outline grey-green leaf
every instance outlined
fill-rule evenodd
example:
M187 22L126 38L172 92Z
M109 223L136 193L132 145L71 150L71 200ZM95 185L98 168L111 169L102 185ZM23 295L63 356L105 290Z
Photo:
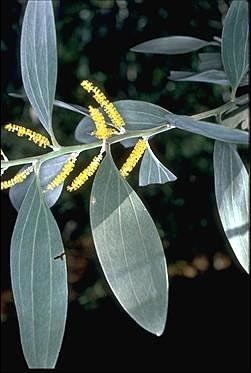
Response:
M168 182L174 181L178 178L160 162L154 154L149 146L147 150L145 152L141 162L139 173L139 185L142 186L158 183L161 184Z
M208 122L202 121L198 121L188 116L184 116L168 113L166 116L166 120L172 125L180 129L207 137L213 139L231 143L243 144L247 145L249 140L249 136L247 132L240 130L236 129L232 129L224 126Z
M198 54L199 60L198 70L201 71L216 69L217 70L222 70L223 66L222 65L221 54L219 53L213 53L203 52L205 53L200 53Z
M47 202L48 207L52 207L56 203L60 196L62 192L64 183L61 183L59 186L52 190L46 190L47 185L51 182L60 171L69 158L69 155L66 155L45 161L42 165L41 164L39 177L40 181L40 185L44 193L44 197L46 204ZM15 185L10 189L9 194L10 200L14 208L18 211L23 201L29 186L32 182L34 178L34 173L32 173L21 183ZM23 170L27 167L25 166L20 170Z
M222 124L228 127L233 128L237 127L240 124L242 129L246 129L249 128L249 109L247 106L243 108L240 108L232 112L231 115L227 115L227 116L222 122Z
M222 59L224 68L232 87L234 93L248 69L248 58L249 54L248 47L249 26L248 11L248 2L243 0L239 1L232 1L224 22L222 38Z
M168 301L168 282L166 262L161 242L156 228L147 210L135 192L120 175L109 153L103 161L96 175L92 189L90 204L90 215L92 232L98 256L109 285L122 306L137 323L147 330L157 335L161 335L165 327Z
M229 86L230 84L229 80L228 80L225 72L221 70L208 70L199 73L180 71L170 71L170 75L168 79L176 81L199 82L210 83L218 84L224 86Z
M130 49L131 51L145 53L164 54L168 54L173 55L178 54L182 54L190 52L195 51L209 45L214 45L218 46L218 43L214 42L210 42L197 38L186 36L171 36L169 37L162 37L150 40L139 44L135 46Z
M79 105L66 103L64 102L59 100L55 100L54 103L55 106L69 110L80 114L88 115L89 112L88 109Z
M249 213L248 209L249 205L248 174L246 169L235 148L231 145L216 141L214 149L214 168L215 190L217 205L222 224L226 235L235 254L242 267L249 273L249 263L250 259L249 248Z
M89 115L88 113L89 113L88 109L82 106L74 104L67 103L60 100L54 100L54 101L53 105L58 107L72 111L80 114ZM13 92L9 92L8 95L15 98L19 98L24 100L25 101L28 99L26 95L24 94L17 93Z
M21 37L21 69L24 88L28 98L42 124L49 133L52 133L52 129L51 118L56 86L57 72L57 57L56 36L53 9L51 0L42 0L38 1L30 0L27 4L23 21Z
M19 211L11 242L11 256L10 260L12 289L17 313L23 352L29 368L54 368L56 363L61 346L65 327L67 308L67 281L66 260L53 259L64 252L64 248L56 221L43 199L43 195L36 178L34 178L29 188Z
M78 124L75 129L75 134L74 132L75 139L81 143L91 143L97 141L97 138L91 134L95 129L95 125L92 119L86 116L87 117L82 118L80 122Z
M114 104L123 118L126 124L126 130L133 130L150 129L162 125L165 121L165 116L169 111L157 105L149 103L144 101L132 100L121 100L113 102Z
M157 105L142 101L134 100L120 100L113 103L123 118L125 123L125 129L129 131L138 130L145 130L154 128L159 126L166 122L165 120L165 116L169 111ZM75 130L75 137L77 141L85 143L90 143L96 141L95 137L90 134L95 128L94 122L88 117L84 117L78 124ZM129 147L135 145L135 139L128 139L121 142L125 147Z

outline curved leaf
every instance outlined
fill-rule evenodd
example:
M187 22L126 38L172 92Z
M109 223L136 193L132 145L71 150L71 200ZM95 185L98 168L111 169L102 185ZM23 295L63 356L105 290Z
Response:
M59 185L59 186L52 190L46 190L47 186L61 170L65 163L69 159L69 155L65 155L60 157L59 157L46 161L41 165L39 177L40 181L40 185L43 191L45 191L44 196L45 201L50 208L56 203L60 196L62 192L63 188L63 183ZM10 200L14 208L18 211L23 201L29 186L32 182L34 178L34 173L32 173L21 183L17 184L10 188L9 194ZM21 169L21 170L25 170L26 166Z
M248 133L244 131L236 129L232 129L224 126L208 122L202 121L198 121L194 119L187 116L183 116L169 113L170 114L166 114L166 120L176 127L183 130L201 135L213 139L220 140L226 142L241 144L248 144L249 138Z
M214 149L214 168L215 190L217 205L222 224L226 235L238 260L247 273L249 273L249 216L248 205L249 207L248 175L247 171L236 150L231 145L216 141Z
M200 82L209 83L213 83L218 84L224 86L229 86L230 84L229 80L228 80L225 72L220 70L209 70L202 72L198 73L181 71L170 71L170 73L169 80L180 81Z
M51 123L51 118L56 86L57 72L57 57L56 36L54 20L53 7L50 0L44 0L36 1L30 0L27 4L23 21L21 37L21 68L23 84L28 98L39 119L46 130L50 133L52 132Z
M54 368L60 349L63 337L66 319L67 305L67 280L66 261L53 258L63 253L64 249L59 230L54 218L46 204L36 178L34 178L28 190L18 214L11 242L11 275L12 287L18 318L22 346L25 358L29 368Z
M158 183L161 184L168 182L174 181L178 178L160 162L154 154L149 146L147 150L145 152L141 162L139 173L139 185L142 186Z
M135 46L130 49L131 51L144 53L165 54L182 54L194 51L209 45L214 45L218 46L218 43L214 42L210 42L200 39L192 37L186 36L172 36L168 37L162 37L150 40L139 44Z
M90 215L92 232L98 256L105 275L110 286L121 305L138 324L154 334L161 335L164 329L166 319L168 290L168 282L166 262L161 242L156 228L148 212L137 195L129 185L120 175L109 153L103 161L96 175L92 189L90 204Z
M222 36L222 59L224 68L232 87L233 91L235 92L245 74L248 72L248 58L249 54L248 47L249 23L248 16L248 3L245 1L237 1L233 0L225 18Z

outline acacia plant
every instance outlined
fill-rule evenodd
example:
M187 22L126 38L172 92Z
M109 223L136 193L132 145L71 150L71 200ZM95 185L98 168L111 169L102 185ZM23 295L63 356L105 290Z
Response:
M151 53L180 54L198 50L209 45L215 47L215 52L200 53L200 72L171 72L170 79L182 81L195 81L215 83L230 89L229 99L220 106L212 110L189 116L173 114L165 108L144 101L126 100L110 102L104 93L84 76L80 86L93 97L93 105L86 108L54 100L57 77L57 53L56 36L52 1L45 0L28 0L24 16L21 37L21 69L23 85L27 98L47 133L48 137L27 128L21 124L6 123L4 129L19 137L23 137L48 150L41 155L9 160L3 150L1 190L9 189L10 200L18 213L11 241L10 258L12 288L18 319L23 352L29 368L55 368L64 333L67 311L67 271L63 244L58 226L50 209L58 199L66 182L66 191L73 192L78 189L95 174L90 199L90 217L92 233L99 260L107 280L115 296L128 314L144 329L159 336L164 332L168 305L168 277L166 261L161 241L153 221L139 197L125 179L142 157L139 173L139 186L176 181L176 176L163 165L152 152L149 142L154 135L167 132L176 128L210 138L215 142L213 158L216 197L219 214L225 233L236 256L243 268L248 272L249 264L248 241L248 176L247 171L237 151L237 145L248 145L248 134L246 130L248 95L238 95L238 87L247 85L248 61L248 5L246 1L233 1L226 16L221 38L208 41L186 36L174 36L155 39L138 45L131 50L136 52ZM80 145L65 146L58 143L53 130L52 113L54 105L81 113L84 117L76 127L75 136ZM112 154L112 145L119 142L134 149L119 170ZM80 154L91 149L96 149L97 153L89 165L83 165L83 171L73 179L71 175ZM12 166L22 166L16 175L8 179L7 175ZM201 121L209 117L215 121Z

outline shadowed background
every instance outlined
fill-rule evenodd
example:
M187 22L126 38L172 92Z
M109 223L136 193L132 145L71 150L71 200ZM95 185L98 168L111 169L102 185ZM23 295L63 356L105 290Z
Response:
M64 341L57 365L58 370L73 371L113 372L127 371L150 372L248 372L249 318L248 277L233 258L219 221L214 194L212 159L213 141L190 133L175 130L153 138L151 146L158 157L179 179L173 183L138 187L138 167L128 179L143 200L157 226L168 261L170 280L169 308L165 333L160 337L152 336L138 326L126 315L110 292L98 263L92 241L89 223L89 197L92 180L74 194L64 192L52 210L63 236L68 264L69 308ZM62 0L54 1L58 46L58 77L56 95L57 99L87 107L91 100L79 85L83 79L90 79L103 89L112 100L125 99L143 100L157 104L177 114L193 114L216 107L223 103L221 86L200 83L172 82L167 79L170 70L196 68L198 61L197 53L175 56L138 54L128 50L134 45L156 37L176 35L188 35L208 40L221 35L221 21L230 2L197 0L177 1L116 0ZM19 99L8 97L8 92L22 92L19 51L21 25L26 1L12 0L1 2L2 14L1 58L2 124L9 122L21 123L42 131L27 103ZM2 195L2 240L1 247L2 263L1 267L2 293L1 311L2 329L2 371L26 371L26 366L22 353L19 338L18 326L10 288L9 261L9 250L11 234L15 223L16 213L5 191ZM76 144L73 133L82 116L56 107L53 116L55 131L60 144ZM2 147L10 159L40 153L34 145L2 131ZM116 144L113 153L119 165L129 152ZM78 165L78 171L84 167L95 151L89 151L83 158L83 165ZM245 159L246 154L242 149L241 154Z

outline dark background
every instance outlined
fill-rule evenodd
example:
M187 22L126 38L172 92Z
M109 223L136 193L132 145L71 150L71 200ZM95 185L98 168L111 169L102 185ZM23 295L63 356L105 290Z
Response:
M162 136L158 135L150 143L158 158L179 177L176 182L163 185L154 185L142 188L138 188L138 168L129 179L151 214L160 233L169 266L170 282L169 308L165 333L160 337L153 336L136 325L120 307L110 292L97 261L90 234L88 208L91 182L75 194L64 193L52 210L62 232L66 247L69 275L69 309L64 340L56 368L63 371L104 372L248 372L249 362L249 316L248 277L233 258L218 218L214 193L212 161L213 140L175 130ZM213 108L223 103L221 87L217 85L169 82L167 78L170 70L196 68L198 61L197 53L175 56L136 54L128 50L136 44L157 37L172 35L188 35L208 40L221 35L221 21L229 3L222 0L151 1L141 0L124 1L102 0L60 0L54 1L57 32L59 65L56 98L72 103L88 106L88 98L79 84L83 79L90 79L103 88L111 99L136 99L152 102L178 114L192 114ZM25 123L28 127L40 128L36 121L32 120L28 104L19 99L9 97L8 92L22 92L19 52L20 34L25 1L3 0L1 4L1 62L2 124L8 122ZM11 298L9 270L9 250L10 240L17 213L9 202L8 193L2 193L2 235L1 250L2 260L1 271L2 289L2 371L27 371L21 348L15 309ZM76 143L72 134L82 116L56 107L53 116L56 134L60 143L69 144ZM18 143L14 135L2 133L2 147L10 159L39 153L36 147L22 139ZM118 145L113 149L119 163L126 151ZM98 293L96 283L103 290Z

